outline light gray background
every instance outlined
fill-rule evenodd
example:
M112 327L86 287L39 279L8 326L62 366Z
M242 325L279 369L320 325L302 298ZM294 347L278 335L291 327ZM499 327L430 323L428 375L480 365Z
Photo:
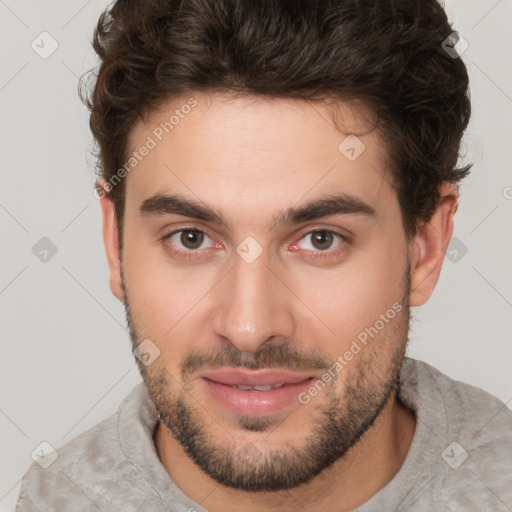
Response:
M21 478L31 461L31 452L44 440L57 448L114 411L121 400L140 379L131 354L122 305L110 294L106 261L102 244L99 205L92 193L94 160L85 156L92 140L88 125L88 114L77 95L78 77L96 63L89 42L97 17L107 4L104 0L35 2L23 0L0 0L2 72L0 78L2 184L0 192L1 260L0 289L1 322L0 411L1 450L0 463L0 511L12 510ZM487 390L511 406L512 248L512 69L508 60L512 50L510 31L512 0L451 0L446 5L455 27L470 44L463 57L470 71L474 114L465 142L466 160L476 162L471 176L464 182L454 235L468 248L465 255L459 250L457 263L446 259L438 288L427 305L415 311L409 354L430 363L451 376ZM50 33L60 46L51 56L44 60L30 46L44 30ZM48 237L59 251L44 264L32 252L32 248L42 237Z

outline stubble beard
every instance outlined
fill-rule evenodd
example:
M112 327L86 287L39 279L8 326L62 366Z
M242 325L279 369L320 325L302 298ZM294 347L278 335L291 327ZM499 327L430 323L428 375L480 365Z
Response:
M244 491L275 491L293 488L312 479L345 455L374 424L386 405L397 394L401 367L404 360L409 330L410 310L409 302L410 282L408 269L406 276L406 286L400 313L391 321L392 325L369 342L341 373L345 378L342 391L335 391L334 386L325 389L306 407L313 407L313 422L309 433L298 446L294 439L278 448L264 448L256 442L227 440L228 433L218 440L213 432L219 429L212 416L204 411L185 384L188 375L207 361L214 367L227 366L251 368L311 369L312 361L319 368L331 367L333 363L315 354L304 355L288 345L264 345L256 352L250 354L241 352L231 344L213 354L190 354L182 364L181 384L179 377L171 375L158 359L148 367L136 360L155 411L159 419L199 468L221 485ZM236 417L239 430L269 436L282 419ZM124 285L126 314L133 350L142 339L138 334Z

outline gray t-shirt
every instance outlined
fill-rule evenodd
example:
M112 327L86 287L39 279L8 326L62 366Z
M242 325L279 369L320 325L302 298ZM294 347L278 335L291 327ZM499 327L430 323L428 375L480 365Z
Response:
M415 435L403 466L388 484L354 512L388 512L392 511L431 512L441 511L512 512L512 412L498 399L477 388L452 380L424 362L406 358L401 375L400 398L405 405L415 412L417 419ZM57 459L45 470L34 461L23 479L16 512L49 511L98 512L123 511L142 511L205 512L203 508L184 495L171 479L159 459L153 441L157 420L145 388L141 382L122 402L117 412L59 449Z

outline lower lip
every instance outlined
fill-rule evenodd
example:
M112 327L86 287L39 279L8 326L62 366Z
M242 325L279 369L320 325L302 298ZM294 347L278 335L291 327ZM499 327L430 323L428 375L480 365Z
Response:
M286 384L281 387L266 391L248 390L240 390L234 387L203 378L209 393L219 402L228 409L241 416L254 417L269 415L280 411L287 406L298 401L298 396L302 391L308 387L313 379L309 378L294 384Z

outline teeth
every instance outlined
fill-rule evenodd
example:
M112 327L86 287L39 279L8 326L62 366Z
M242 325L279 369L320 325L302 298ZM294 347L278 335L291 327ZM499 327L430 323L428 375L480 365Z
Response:
M282 387L285 384L280 384L282 385L277 385L257 386L248 386L244 385L234 386L237 389L246 391L249 390L266 391Z

